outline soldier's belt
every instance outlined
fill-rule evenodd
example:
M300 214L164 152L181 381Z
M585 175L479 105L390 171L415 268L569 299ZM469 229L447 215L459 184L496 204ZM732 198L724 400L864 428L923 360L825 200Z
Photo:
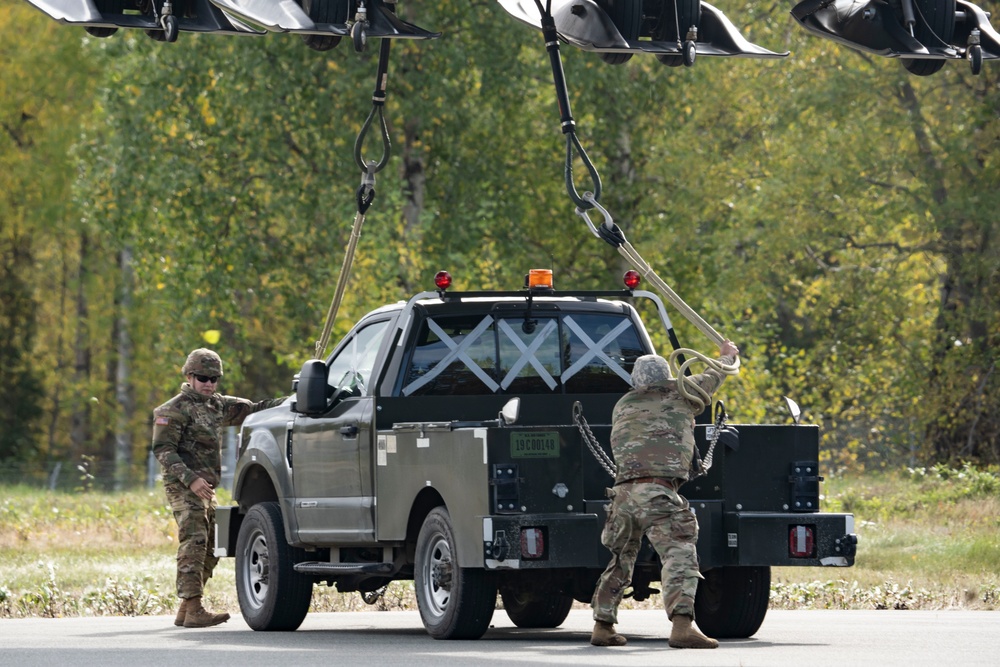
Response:
M616 483L615 486L627 484L652 483L661 485L676 490L680 487L682 480L675 478L649 477L638 477L621 481Z

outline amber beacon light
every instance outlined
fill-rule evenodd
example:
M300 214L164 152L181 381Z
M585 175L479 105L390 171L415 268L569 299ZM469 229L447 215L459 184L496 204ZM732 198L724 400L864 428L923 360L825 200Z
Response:
M547 269L530 269L528 276L528 285L529 289L553 289L553 282L552 271Z

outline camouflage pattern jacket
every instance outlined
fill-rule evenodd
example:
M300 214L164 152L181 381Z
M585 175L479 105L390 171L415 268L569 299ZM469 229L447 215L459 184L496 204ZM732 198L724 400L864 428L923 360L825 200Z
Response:
M181 392L154 410L152 449L164 472L164 483L181 482L188 487L200 476L215 487L221 482L221 441L223 428L227 426L239 426L249 414L281 404L286 398L264 400L256 403L246 399L218 394L205 396L197 392L186 382L181 385Z
M664 385L652 385L629 391L617 402L612 415L611 449L617 467L616 484L640 477L652 477L688 479L694 448L694 418L702 410L681 396L673 380ZM712 395L720 387L726 376L711 368L690 378L707 392ZM719 359L725 363L734 363L735 357L724 356Z

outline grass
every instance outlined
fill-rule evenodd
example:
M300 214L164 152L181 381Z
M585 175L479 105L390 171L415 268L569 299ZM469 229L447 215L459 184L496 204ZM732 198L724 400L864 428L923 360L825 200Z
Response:
M855 567L848 569L772 568L771 608L896 609L1000 609L1000 471L965 468L910 469L888 474L828 477L824 485L824 510L854 512L860 542ZM74 493L51 492L20 486L0 488L0 612L0 617L163 614L175 611L174 576L176 529L161 490L111 494L89 491ZM209 608L236 610L234 559L223 559L205 590ZM313 597L313 611L345 611L369 608L358 594L340 594L334 589L317 587ZM395 582L375 604L376 609L415 609L412 582ZM637 607L660 607L659 596L654 596ZM230 501L222 490L220 504Z

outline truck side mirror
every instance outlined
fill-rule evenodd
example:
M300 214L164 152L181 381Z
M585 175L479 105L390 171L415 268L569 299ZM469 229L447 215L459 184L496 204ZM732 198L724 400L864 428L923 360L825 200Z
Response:
M296 398L295 411L302 414L319 414L325 412L327 408L328 388L327 378L328 372L326 364L321 360L314 359L305 362L299 374L296 392Z
M501 426L517 423L519 412L520 398L517 397L512 398L504 405L499 414L499 421Z

